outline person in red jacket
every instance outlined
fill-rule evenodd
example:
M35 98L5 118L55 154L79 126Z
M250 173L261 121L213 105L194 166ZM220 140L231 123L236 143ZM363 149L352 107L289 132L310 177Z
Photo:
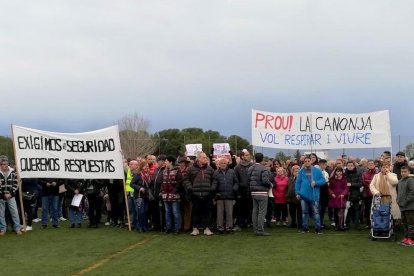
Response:
M280 225L287 226L288 218L288 211L287 206L286 191L288 183L288 178L285 174L285 171L283 167L278 167L274 179L275 184L272 190L274 198L275 208L276 225Z
M346 196L349 190L346 177L344 175L344 170L341 168L336 168L334 171L332 176L330 177L328 190L330 198L328 204L328 208L333 208L334 212L335 227L337 231L344 231L344 222L345 216L344 216L346 204Z
M363 188L363 194L364 214L366 226L365 228L368 229L371 227L370 224L370 212L372 200L373 195L372 194L369 187L374 175L378 173L374 160L368 160L367 165L367 170L363 172L361 176L362 180Z

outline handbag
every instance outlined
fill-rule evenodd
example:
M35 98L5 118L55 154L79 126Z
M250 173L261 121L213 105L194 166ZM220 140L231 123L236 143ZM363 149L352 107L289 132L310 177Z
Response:
M23 192L22 196L24 200L31 201L35 196L35 194L30 192Z

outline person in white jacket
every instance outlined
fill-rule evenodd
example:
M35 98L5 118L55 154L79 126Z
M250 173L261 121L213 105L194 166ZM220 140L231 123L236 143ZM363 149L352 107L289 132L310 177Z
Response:
M394 220L401 219L401 213L399 207L397 203L397 193L396 188L398 183L398 179L396 174L391 172L391 167L389 162L384 162L381 167L381 171L374 176L370 184L370 190L373 195L380 196L384 196L388 195L391 196L391 213Z

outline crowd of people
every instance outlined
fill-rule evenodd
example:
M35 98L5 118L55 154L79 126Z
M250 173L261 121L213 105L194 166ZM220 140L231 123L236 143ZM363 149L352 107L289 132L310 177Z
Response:
M88 219L88 228L97 228L102 223L110 227L125 227L129 221L136 232L160 231L167 233L188 233L192 236L200 235L200 230L206 235L233 233L245 229L252 229L256 236L267 236L266 228L277 226L295 228L300 233L309 233L311 220L316 234L322 234L323 230L332 227L337 231L345 231L351 228L360 229L371 227L371 203L374 196L389 196L394 224L404 226L404 237L400 244L414 246L414 161L409 162L403 152L398 152L393 163L390 152L384 152L378 160L356 159L340 156L334 160L319 159L316 154L304 155L297 159L292 158L284 162L277 159L267 159L260 153L256 153L253 161L248 150L242 150L239 156L230 154L216 159L201 151L195 158L180 156L152 155L125 160L125 180L39 179L22 179L22 195L18 197L18 179L6 156L0 156L0 236L4 236L9 225L19 236L24 231L33 231L33 222L39 222L42 228L46 229L51 221L51 228L59 228L60 221L69 219L69 228L81 228L84 217ZM84 195L80 205L73 206L73 197L79 194ZM41 218L36 217L41 206ZM101 220L106 213L106 223ZM18 216L23 212L26 216Z

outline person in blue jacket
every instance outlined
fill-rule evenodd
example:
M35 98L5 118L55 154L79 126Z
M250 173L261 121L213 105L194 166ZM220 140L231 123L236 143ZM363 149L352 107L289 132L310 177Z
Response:
M312 164L310 156L306 156L304 159L304 165L300 170L297 177L295 184L295 188L296 194L297 199L301 201L302 213L302 233L306 233L309 232L308 221L310 208L313 215L315 226L315 231L317 234L321 234L321 225L319 212L320 186L326 185L326 181L321 170L319 168L312 166Z

